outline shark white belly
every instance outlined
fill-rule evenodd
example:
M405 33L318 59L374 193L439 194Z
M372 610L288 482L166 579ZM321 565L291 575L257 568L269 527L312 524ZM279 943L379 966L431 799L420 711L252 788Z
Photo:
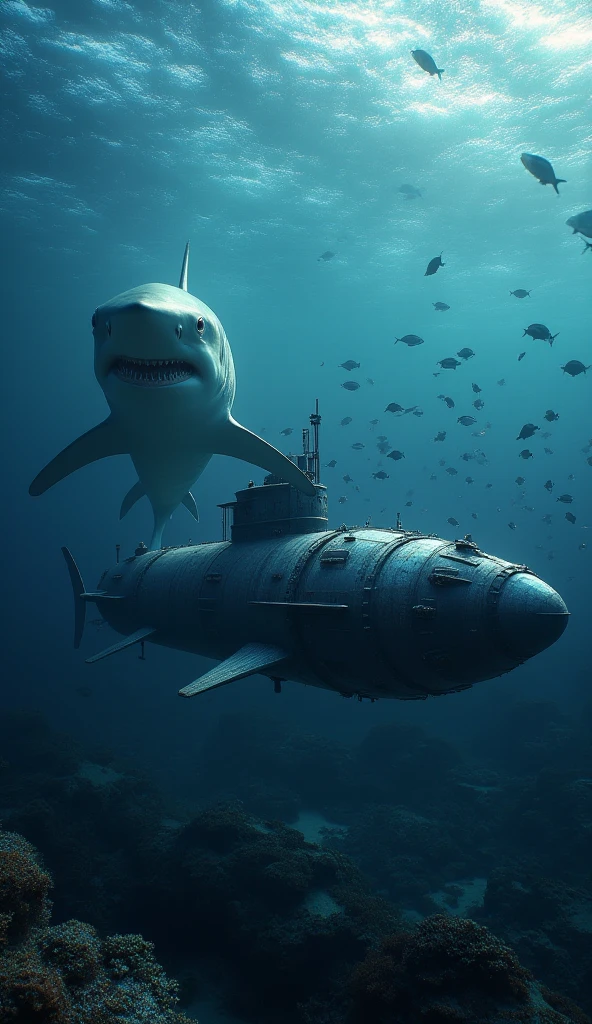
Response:
M144 493L152 504L155 522L150 548L161 547L163 529L174 510L183 502L196 515L191 488L214 454L229 455L274 473L308 494L314 493L313 483L285 455L232 419L231 410L235 392L235 376L231 350L223 328L215 314L205 304L187 292L188 246L185 253L179 288L162 284L149 284L126 291L98 308L92 318L95 345L95 374L110 407L110 416L59 453L37 476L28 490L37 496L80 467L114 454L130 454L139 479L124 500L121 512L123 516Z

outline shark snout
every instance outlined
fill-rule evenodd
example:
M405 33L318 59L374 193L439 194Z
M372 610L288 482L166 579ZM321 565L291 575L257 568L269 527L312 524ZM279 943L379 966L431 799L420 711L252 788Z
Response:
M147 301L135 300L110 311L94 331L98 343L97 363L104 376L113 376L128 384L144 387L170 386L201 377L198 353L201 340L196 317L188 324L187 316L172 309L164 309Z

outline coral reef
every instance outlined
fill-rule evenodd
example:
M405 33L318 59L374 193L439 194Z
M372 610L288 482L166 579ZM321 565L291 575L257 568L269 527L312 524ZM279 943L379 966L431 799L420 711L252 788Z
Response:
M34 848L18 835L0 829L0 921L2 925L0 948L0 1019L3 1024L189 1024L189 1020L175 1009L178 1002L177 984L167 977L153 956L153 946L138 935L113 935L102 941L92 926L73 920L53 927L49 926L51 878L43 869Z

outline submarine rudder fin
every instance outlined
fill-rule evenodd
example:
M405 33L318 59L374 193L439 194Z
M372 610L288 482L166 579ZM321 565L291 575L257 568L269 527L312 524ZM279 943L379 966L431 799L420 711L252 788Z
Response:
M179 696L190 697L262 671L288 658L288 653L282 648L267 644L254 642L245 645L210 671L179 691Z

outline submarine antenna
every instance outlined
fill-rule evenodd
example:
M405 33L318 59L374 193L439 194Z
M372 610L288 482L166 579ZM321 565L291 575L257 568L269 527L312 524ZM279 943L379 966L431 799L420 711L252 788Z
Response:
M314 447L312 454L313 466L313 482L320 485L320 464L319 441L319 429L321 422L321 417L319 413L319 401L317 397L315 404L315 412L310 415L310 423L313 429Z

